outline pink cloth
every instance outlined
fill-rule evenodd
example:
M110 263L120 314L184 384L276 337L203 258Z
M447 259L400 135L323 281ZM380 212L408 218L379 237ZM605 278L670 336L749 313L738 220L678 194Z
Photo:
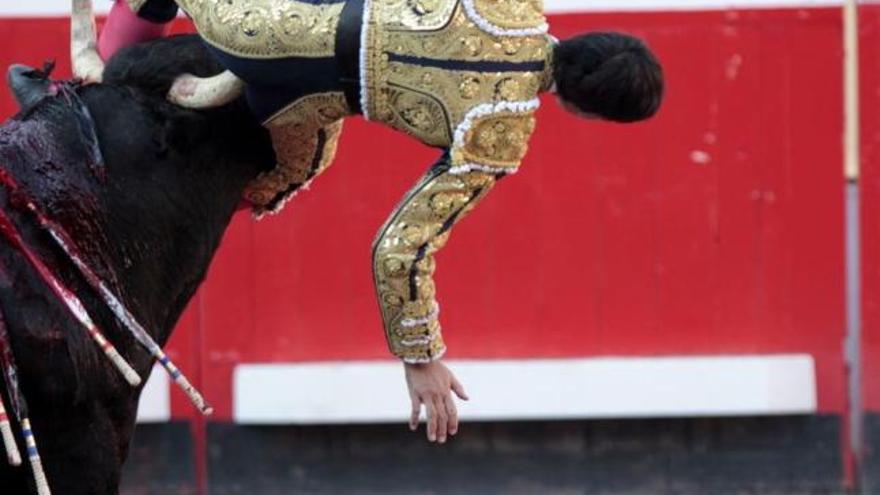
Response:
M107 60L120 49L130 46L162 37L167 33L170 23L158 24L139 18L136 13L132 11L127 2L123 0L117 0L111 10L98 40L98 51L103 60Z

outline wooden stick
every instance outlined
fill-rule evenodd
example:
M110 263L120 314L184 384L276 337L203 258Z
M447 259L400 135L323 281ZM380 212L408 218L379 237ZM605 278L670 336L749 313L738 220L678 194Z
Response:
M194 405L205 415L212 415L213 409L206 402L201 394L189 381L135 317L91 268L79 255L72 240L60 225L55 224L39 211L33 202L28 202L28 207L36 216L40 224L50 235L59 247L64 251L93 289L100 294L105 303L114 314L119 322L123 324L135 338L164 368L178 387L183 391Z
M93 321L85 307L77 296L57 279L48 268L26 245L23 239L6 213L0 208L0 231L12 245L19 250L36 270L44 281L65 305L69 311L87 331L90 336L99 346L107 357L133 388L141 385L141 378L110 342L104 336Z
M39 209L34 201L25 194L10 175L0 169L0 182L25 203L26 207L36 218L39 224L65 253L89 284L100 296L117 319L148 352L154 357L167 372L175 383L204 415L211 415L213 410L200 393L167 355L136 318L100 277L82 258L72 238L62 226L53 221Z
M858 181L860 176L860 94L859 43L859 25L858 4L857 0L846 0L843 7L844 39L844 92L845 102L844 117L844 127L845 178L850 181Z
M27 403L18 385L16 364L12 352L4 313L0 308L0 371L12 404L12 411L19 422L22 436L24 440L36 487L39 495L51 495L51 491L43 468L28 415ZM0 274L5 280L6 272L6 267L0 262ZM21 464L20 453L18 460L17 466Z
M13 466L20 466L22 462L21 456L13 434L11 426L3 400L2 396L0 396L0 432L7 456L9 464Z
M51 491L45 474L37 447L35 437L32 430L29 418L25 417L21 419L21 428L28 452L28 456L32 470L37 489L38 495L51 495Z

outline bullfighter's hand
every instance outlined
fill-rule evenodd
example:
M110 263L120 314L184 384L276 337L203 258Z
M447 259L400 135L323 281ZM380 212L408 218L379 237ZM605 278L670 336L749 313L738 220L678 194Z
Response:
M412 431L417 429L423 403L427 413L427 437L430 442L445 443L448 436L457 434L459 426L458 412L452 396L453 391L461 400L469 400L464 388L451 371L442 362L436 361L431 363L419 364L405 364L405 374L412 405L411 417L409 426Z

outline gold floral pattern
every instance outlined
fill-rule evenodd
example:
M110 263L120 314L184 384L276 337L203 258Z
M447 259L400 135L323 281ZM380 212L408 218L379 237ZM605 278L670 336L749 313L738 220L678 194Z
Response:
M546 39L542 36L495 36L484 31L467 16L459 1L442 0L448 6L453 16L443 25L436 29L416 31L400 27L393 20L396 15L392 7L381 4L388 20L379 26L385 39L385 49L394 53L404 53L444 60L485 61L505 61L520 62L544 59L548 48Z
M493 115L475 120L471 128L467 131L463 147L453 150L453 163L457 165L465 163L476 163L496 167L517 168L527 152L529 139L535 127L535 117L531 113L526 116L514 114L506 115Z
M178 4L191 16L202 38L219 49L230 54L253 59L266 59L290 57L332 57L335 53L335 34L344 3L316 4L291 0L177 0Z
M413 29L408 26L439 24L434 16L432 22L400 22L403 17L415 15L411 5L417 0L408 1L374 2L367 35L366 66L367 115L415 137L427 144L437 146L452 146L452 135L469 111L478 105L489 102L530 100L540 91L544 82L544 72L480 72L472 70L456 70L415 64L395 59L389 55L415 56L427 59L472 62L544 62L548 60L549 44L547 36L496 36L484 31L469 18L458 0L432 0L428 11L449 13L444 23L433 29Z
M478 15L493 25L503 29L526 29L539 27L547 23L543 14L543 0L472 0L474 9Z
M404 87L391 86L386 92L389 103L390 114L385 120L388 125L412 135L419 136L421 141L428 145L441 146L447 146L451 141L451 134L449 130L448 117L442 102L428 94L417 92Z
M300 186L320 174L333 162L342 128L342 120L349 112L343 93L332 92L309 95L298 100L268 120L266 126L270 132L278 161L276 168L262 174L246 188L245 198L253 204L255 213L260 215L268 211L277 210L283 203L273 204L278 195L286 191L291 195L297 190L294 186ZM325 136L322 147L319 133L323 128Z
M447 24L456 6L454 2L447 0L374 0L383 10L396 13L393 17L388 18L387 25L388 29L398 29L408 31L431 31L440 29Z
M390 349L396 355L408 362L426 362L440 357L444 349L437 314L436 290L432 279L436 266L434 254L447 243L451 229L446 224L452 220L454 224L463 219L494 185L495 177L480 171L457 176L444 171L430 173L407 196L405 200L393 214L377 238L374 248L374 276Z

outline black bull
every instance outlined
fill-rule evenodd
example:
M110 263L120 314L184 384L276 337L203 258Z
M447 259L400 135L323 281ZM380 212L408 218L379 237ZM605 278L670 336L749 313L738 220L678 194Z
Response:
M275 162L268 137L240 100L220 109L203 112L186 111L168 104L164 98L175 76L185 72L204 77L221 72L195 37L174 37L123 51L108 63L103 84L76 88L73 93L47 96L0 127L0 168L9 172L48 214L64 226L88 258L118 290L124 302L162 345L166 342L178 318L199 285L248 181ZM117 494L121 471L131 441L140 391L127 385L18 252L0 238L0 308L6 318L24 392L50 485L56 495ZM5 189L0 188L0 206L13 220L29 245L82 300L106 335L144 378L153 366L150 357L117 322L71 264L29 214L18 209ZM34 494L29 467L9 468L0 455L0 494ZM75 108L78 99L92 116L104 164L95 163ZM28 102L35 91L43 91L44 83L19 78L13 81L20 100Z

